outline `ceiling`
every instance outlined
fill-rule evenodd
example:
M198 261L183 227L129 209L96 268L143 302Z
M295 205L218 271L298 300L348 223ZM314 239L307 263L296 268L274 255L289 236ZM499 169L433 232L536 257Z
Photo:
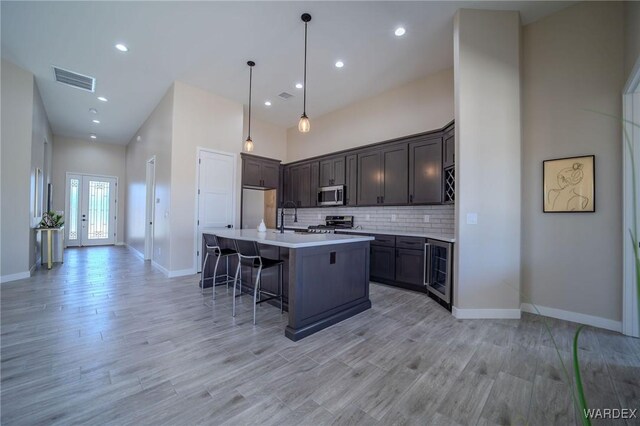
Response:
M519 10L525 25L575 2L306 2L56 2L1 2L1 51L2 57L34 73L54 134L88 140L89 133L97 133L98 141L127 144L173 82L178 79L246 105L248 96L248 59L254 60L253 109L255 117L286 127L295 125L302 111L302 91L293 86L303 80L303 25L299 15L308 11L313 17L308 29L308 79L307 114L312 118L453 65L452 20L456 10L463 7L488 9ZM91 93L53 82L52 65L96 77L96 93ZM113 46L121 41L131 49L126 53L119 52ZM407 28L404 37L396 37L393 32L398 25ZM284 91L295 96L285 101L276 96ZM339 59L345 62L341 70L333 65ZM106 103L97 100L97 95L109 98ZM97 108L97 116L90 113L89 108ZM273 102L271 108L264 105L266 100ZM94 118L100 119L100 124L91 123Z

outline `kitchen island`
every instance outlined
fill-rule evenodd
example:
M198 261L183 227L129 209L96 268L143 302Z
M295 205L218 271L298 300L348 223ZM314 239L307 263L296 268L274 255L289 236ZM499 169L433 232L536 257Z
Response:
M372 306L369 297L369 266L370 259L369 242L374 239L368 236L356 235L283 233L270 229L263 233L252 230L232 230L216 231L215 235L224 238L259 242L261 247L268 246L279 248L278 252L282 254L284 250L288 259L288 266L285 270L288 286L288 324L285 330L285 336L292 340L296 341L366 310ZM267 253L262 256L270 257Z

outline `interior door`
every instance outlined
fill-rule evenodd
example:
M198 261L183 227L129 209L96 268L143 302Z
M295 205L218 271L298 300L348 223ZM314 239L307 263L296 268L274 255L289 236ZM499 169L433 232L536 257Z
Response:
M66 194L67 216L65 225L67 241L67 246L79 246L110 245L115 244L116 224L117 178L75 174L67 174Z
M214 233L218 230L232 228L234 223L234 205L235 159L233 155L201 150L198 158L198 206L197 233L196 268L200 273L202 260L201 256L202 238L202 233Z

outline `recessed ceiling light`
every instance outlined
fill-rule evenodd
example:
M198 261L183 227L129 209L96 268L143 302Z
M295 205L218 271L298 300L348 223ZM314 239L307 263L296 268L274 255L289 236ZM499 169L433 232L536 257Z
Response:
M96 139L97 137L96 135L92 133L91 135L90 133L90 138L92 139Z
M100 120L95 119L93 120L91 121L96 124L100 124Z
M270 101L265 101L265 106L270 106L272 105Z
M108 101L107 98L106 98L102 96L98 97L97 99L103 102L107 102Z
M345 65L344 64L343 62L339 60L339 62L338 60L335 64L335 65L337 68L341 68Z
M93 114L97 114L98 113L97 109L93 108L91 108L90 107L89 112Z
M115 45L115 48L122 52L128 52L128 50L129 50L127 46L121 43L119 43Z
M401 27L398 27L395 31L395 35L399 37L404 35L406 32L405 28Z
M295 86L297 89L301 89L303 88L303 84L301 83L296 83Z

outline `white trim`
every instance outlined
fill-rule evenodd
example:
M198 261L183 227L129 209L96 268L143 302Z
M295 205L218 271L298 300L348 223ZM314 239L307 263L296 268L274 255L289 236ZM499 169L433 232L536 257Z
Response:
M577 323L596 327L618 332L622 331L622 325L621 321L617 321L605 318L569 311L536 305L535 307L531 304L522 302L521 307L522 312L526 312Z
M142 253L138 250L132 246L126 243L122 244L135 254L134 255L142 260L145 260L144 257L143 253Z
M520 309L461 309L454 306L452 309L453 316L458 319L520 319L521 315Z
M0 276L0 283L5 283L18 280L29 278L31 277L31 275L30 271L25 271L23 272Z
M236 153L229 152L212 149L200 146L196 146L196 168L195 191L194 233L194 262L192 268L196 271L193 273L198 273L199 264L198 259L198 252L200 248L198 245L198 232L199 228L198 224L199 206L199 196L198 192L200 188L200 184L199 180L200 176L200 155L203 151L232 157L233 161L232 197L232 223L235 229L237 225L236 219L237 205L237 169L238 157Z
M153 259L153 255L155 235L155 224L156 220L155 215L155 205L157 197L156 186L156 155L151 156L145 164L145 234L144 259L149 260ZM152 200L149 200L149 185L151 179ZM153 167L153 174L150 176L149 168L152 163ZM149 220L152 224L149 231Z
M173 278L191 275L195 275L196 273L194 268L187 268L189 269L177 270L173 270L168 272L168 278Z
M42 257L40 255L40 258L31 266L29 272L31 276L35 271L39 262L41 265L41 261Z
M151 260L151 262L152 266L160 270L165 276L169 277L169 271L164 267L155 261L153 260Z
M633 216L631 161L634 161L630 156L625 135L629 136L634 152L636 164L636 178L640 179L640 133L638 128L629 124L637 120L640 106L638 90L640 86L640 56L636 61L632 71L629 76L622 95L623 107L623 128L627 131L622 134L622 191L623 195L622 206L622 275L623 283L622 306L622 326L620 331L629 336L640 337L639 309L637 301L638 300L636 284L635 263L633 248L630 239L628 230L638 223L638 219ZM636 182L636 187L640 190L640 182Z
M120 246L125 246L126 244L124 242L120 241L121 242L117 242L113 245Z

